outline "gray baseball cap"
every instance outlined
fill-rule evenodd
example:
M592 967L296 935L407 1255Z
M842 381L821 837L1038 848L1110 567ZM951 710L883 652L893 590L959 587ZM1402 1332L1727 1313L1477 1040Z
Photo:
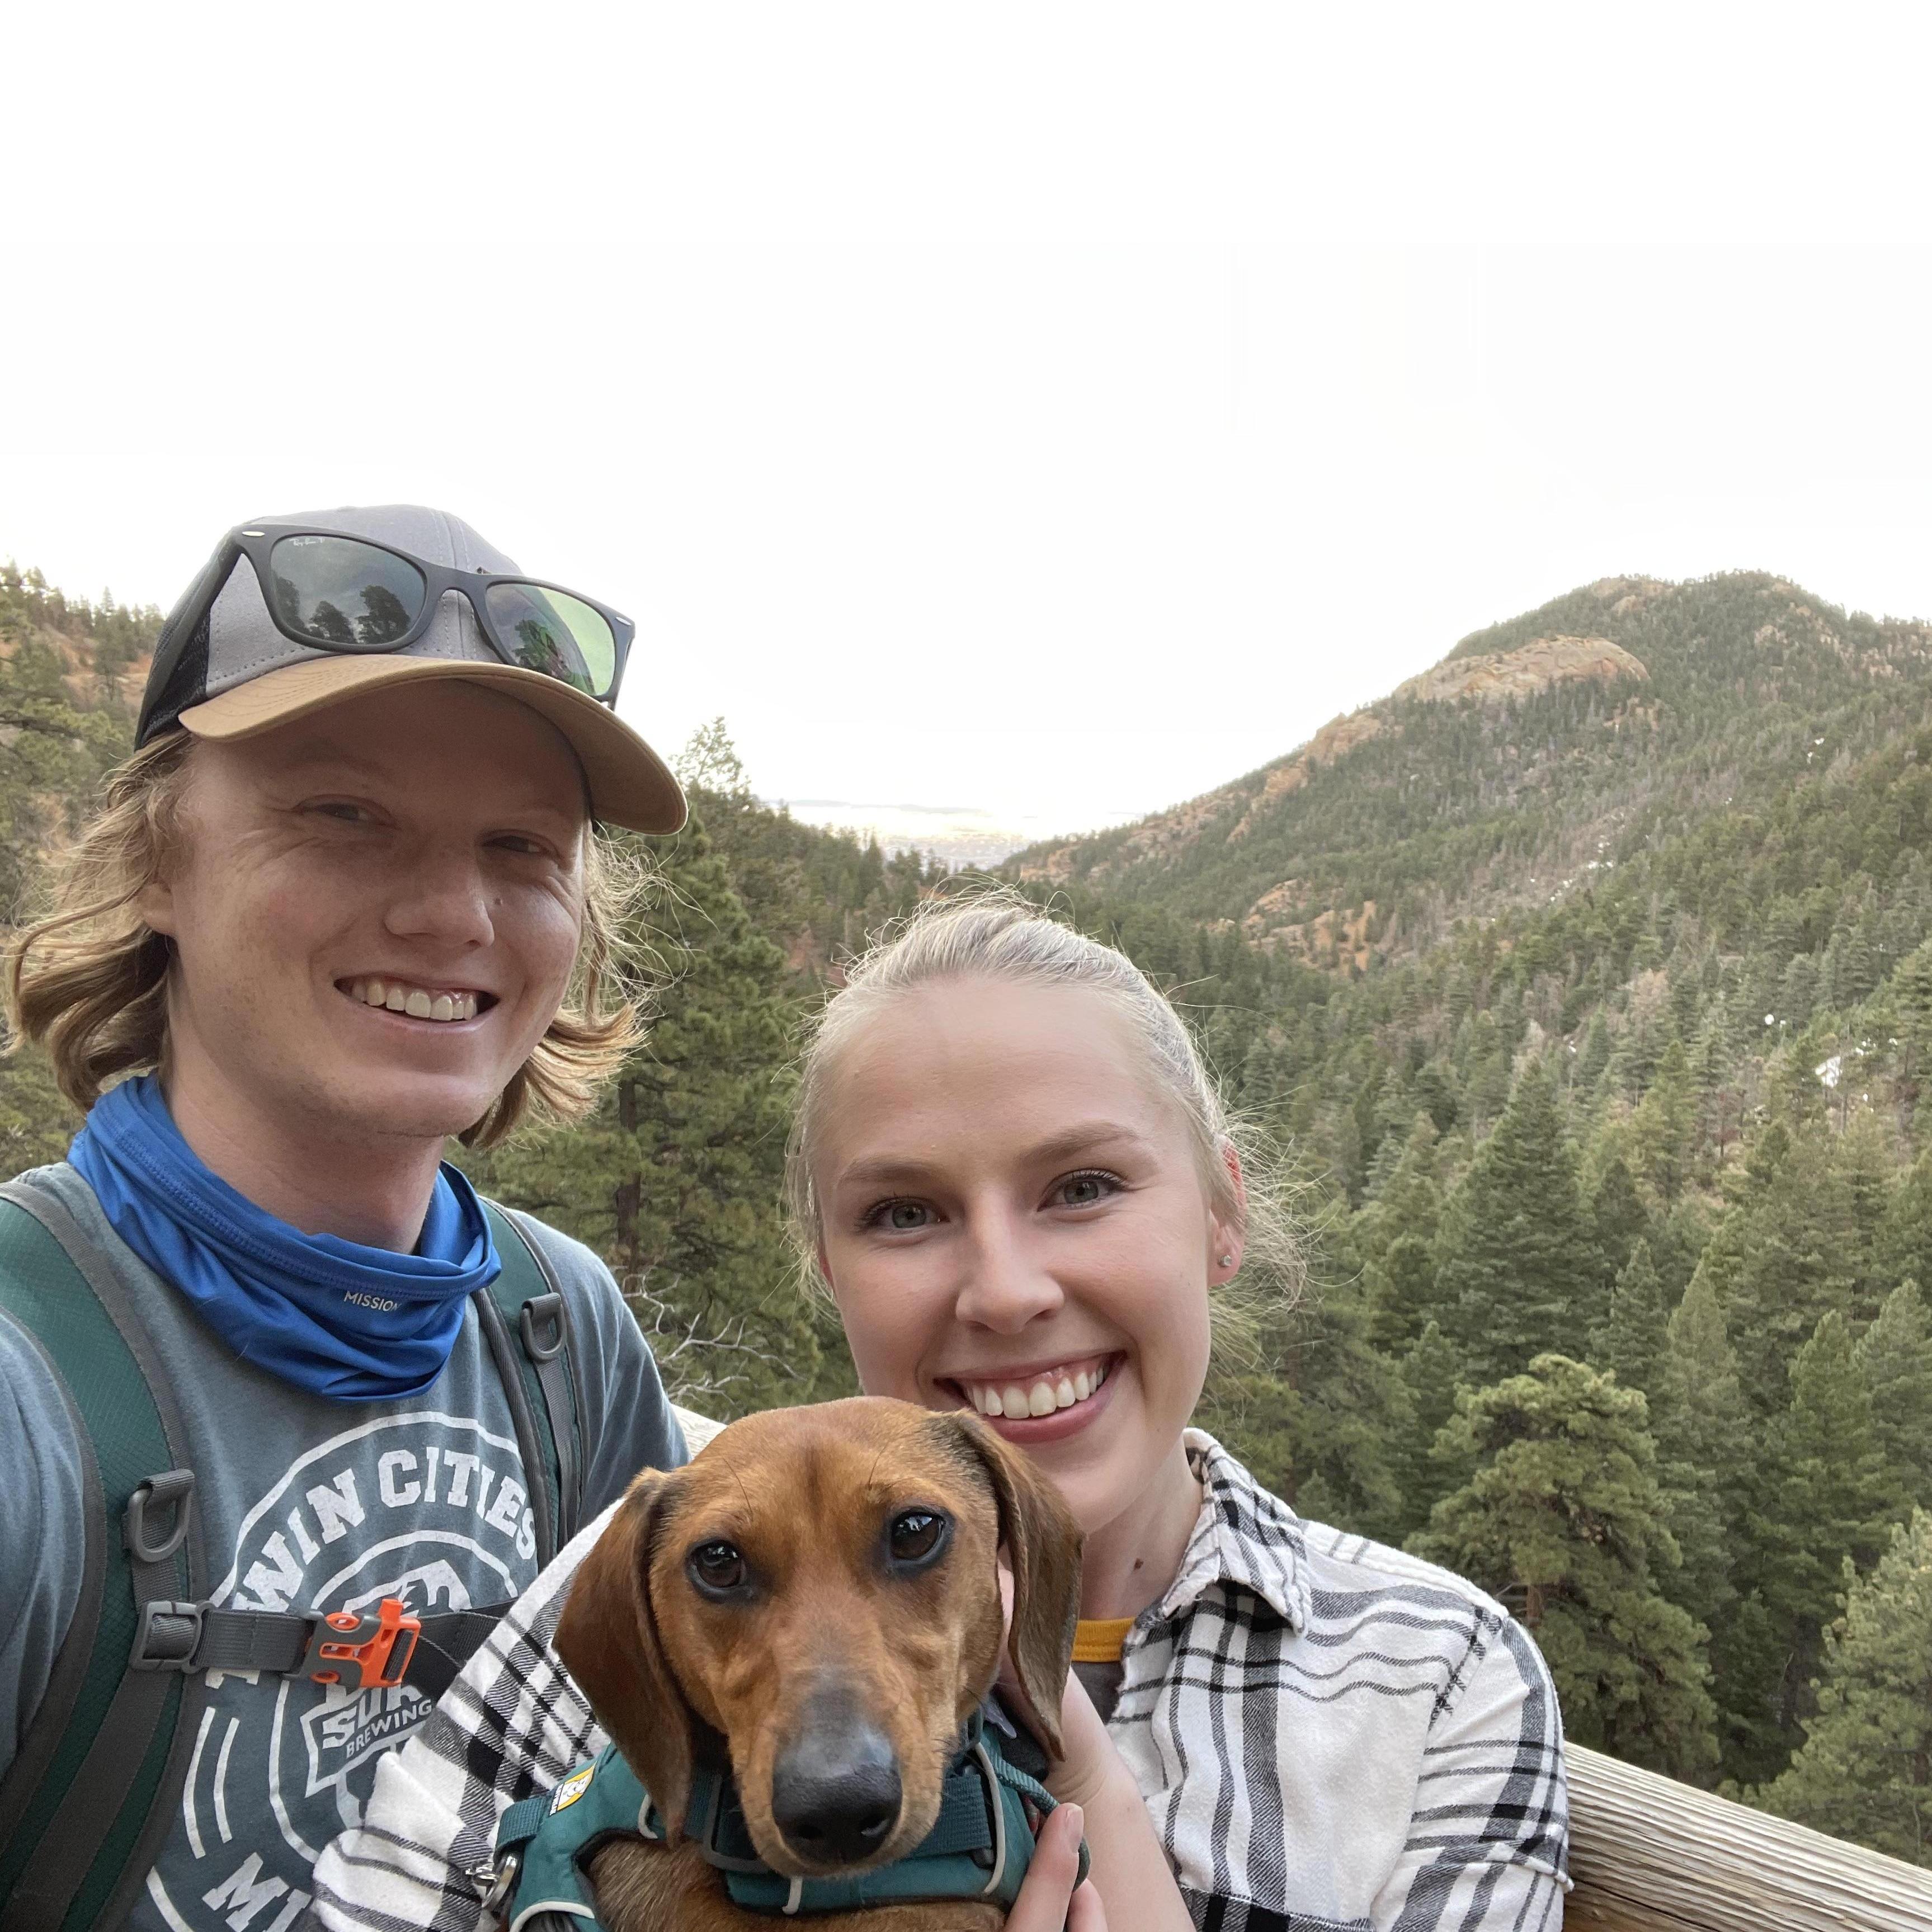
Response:
M400 651L331 652L290 638L270 616L256 572L245 556L233 551L232 564L211 602L202 579L183 598L159 639L136 737L142 743L176 726L208 740L245 739L382 686L406 681L454 680L482 686L522 703L548 721L572 746L586 777L593 816L610 823L650 832L676 830L686 820L686 804L676 780L651 746L602 702L556 676L505 662L484 638L468 598L446 591L422 635ZM262 520L366 539L457 572L517 574L520 567L455 516L428 507L399 505L306 512Z

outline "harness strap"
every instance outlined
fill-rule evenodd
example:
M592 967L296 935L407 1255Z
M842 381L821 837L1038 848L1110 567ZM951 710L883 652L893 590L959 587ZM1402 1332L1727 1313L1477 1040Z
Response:
M934 1826L914 1852L893 1864L838 1877L788 1878L759 1858L728 1774L716 1768L701 1772L692 1786L684 1834L705 1861L719 1870L734 1904L763 1914L807 1916L892 1904L982 1898L1011 1907L1031 1862L1034 1839L1028 1806L1045 1815L1057 1802L1037 1781L1006 1760L996 1733L985 1732L976 1712L945 1781ZM548 1912L596 1923L586 1869L594 1852L616 1837L662 1841L668 1834L651 1798L614 1744L554 1786L510 1807L499 1822L495 1866L477 1876L490 1881L486 1906L525 1931L546 1924ZM1082 1842L1078 1879L1088 1876L1088 1850Z

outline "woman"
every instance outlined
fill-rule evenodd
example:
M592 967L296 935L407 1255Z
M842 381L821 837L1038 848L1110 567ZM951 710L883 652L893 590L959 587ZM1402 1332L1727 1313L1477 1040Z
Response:
M1415 1559L1297 1518L1208 1437L1187 1426L1208 1372L1213 1301L1250 1258L1279 1264L1286 1233L1261 1188L1247 1189L1234 1137L1182 1025L1130 961L1010 900L933 904L860 963L829 1007L807 1057L791 1157L790 1205L814 1272L836 1300L865 1390L944 1408L970 1404L1054 1477L1087 1532L1082 1621L1065 1715L1070 1753L1051 1783L1083 1810L1099 1895L1114 1927L1544 1928L1560 1925L1567 1830L1559 1718L1547 1673L1526 1634L1472 1586ZM383 1764L364 1830L339 1839L317 1870L322 1922L346 1926L374 1908L403 1921L453 1892L448 1869L482 1862L495 1814L518 1778L560 1775L593 1739L589 1712L542 1652L575 1551L566 1552L510 1619L524 1635L499 1637L417 1740Z

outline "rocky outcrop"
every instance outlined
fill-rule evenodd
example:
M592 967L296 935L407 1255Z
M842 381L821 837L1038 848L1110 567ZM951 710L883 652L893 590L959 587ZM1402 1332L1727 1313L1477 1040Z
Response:
M1559 635L1534 640L1515 650L1451 658L1397 687L1390 700L1445 704L1470 698L1487 703L1500 703L1530 697L1562 684L1585 680L1607 685L1627 680L1648 682L1648 670L1635 656L1605 638Z

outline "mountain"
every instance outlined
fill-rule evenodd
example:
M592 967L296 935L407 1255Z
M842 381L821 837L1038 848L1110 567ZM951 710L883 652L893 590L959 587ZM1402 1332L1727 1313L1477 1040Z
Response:
M1463 640L1438 664L1373 704L1330 722L1304 746L1216 790L1116 831L1027 849L1008 863L1028 884L1088 888L1211 923L1232 920L1247 940L1331 968L1416 953L1441 938L1454 920L1546 904L1575 892L1674 825L1728 806L1747 810L1822 766L1840 770L1899 729L1900 707L1920 706L1932 683L1932 629L1848 614L1778 578L1742 573L1679 584L1610 578Z

